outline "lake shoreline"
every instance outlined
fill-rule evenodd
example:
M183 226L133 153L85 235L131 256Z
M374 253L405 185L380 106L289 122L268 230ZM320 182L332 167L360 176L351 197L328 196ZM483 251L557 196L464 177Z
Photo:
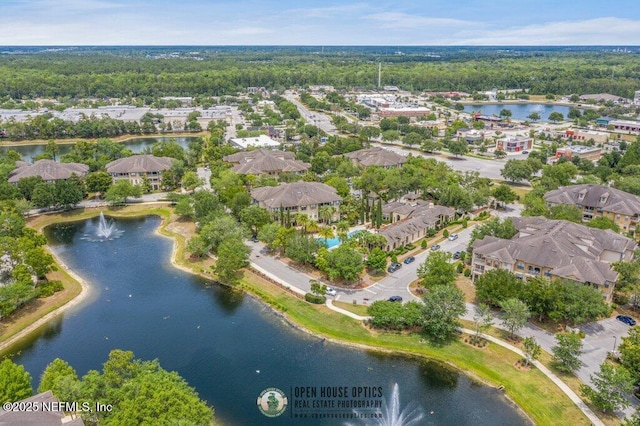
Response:
M254 273L250 270L245 273L245 280L252 283L251 287L243 284L239 290L269 306L272 312L285 323L311 336L354 349L406 356L418 359L424 359L440 363L463 374L472 380L494 389L501 385L481 376L474 371L472 366L463 367L438 355L434 356L414 350L408 347L404 349L387 345L370 344L347 338L338 337L318 331L310 329L303 324L297 321L295 313L289 314L286 308L282 309L275 305L258 290L253 288L260 285ZM172 240L172 249L170 259L172 265L177 268L190 274L197 275L209 281L215 281L212 276L197 271L181 263L178 258L184 248L186 241L186 236L166 228L169 224L174 223L171 219L172 214L169 210L152 206L129 206L115 211L107 209L93 209L89 211L52 215L36 222L36 228L40 230L55 223L84 220L96 216L102 211L113 217L159 216L162 221L154 232ZM88 289L54 312L40 319L41 323L27 329L5 342L5 346L11 346L53 319L86 300L91 290L89 284L85 282ZM533 424L535 416L531 417L528 412L509 395L505 392L502 396L520 412L523 417ZM71 273L73 273L68 266L60 261L60 266Z
M42 139L37 139L17 141L4 141L0 140L0 147L7 147L5 148L17 147L25 145L47 145L52 140L58 145L73 145L81 141L91 142L95 142L100 139L108 139L112 141L120 143L135 139L146 138L168 138L195 137L203 137L208 135L208 133L203 131L204 132L191 132L163 133L159 133L135 135L122 135L114 137L92 138L76 138L54 139L46 140Z

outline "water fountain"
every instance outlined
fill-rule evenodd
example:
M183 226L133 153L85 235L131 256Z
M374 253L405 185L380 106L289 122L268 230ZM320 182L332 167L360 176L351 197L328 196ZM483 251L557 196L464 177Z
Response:
M408 426L421 424L424 415L421 408L412 403L404 407L404 409L400 410L399 386L396 382L393 387L391 398L384 401L382 412L381 410L382 417L372 420L368 420L367 423L383 426ZM358 409L353 411L360 416L362 414Z
M91 241L99 241L112 240L121 236L124 231L117 229L113 221L107 221L102 211L100 212L98 224L94 234L84 234L83 239Z

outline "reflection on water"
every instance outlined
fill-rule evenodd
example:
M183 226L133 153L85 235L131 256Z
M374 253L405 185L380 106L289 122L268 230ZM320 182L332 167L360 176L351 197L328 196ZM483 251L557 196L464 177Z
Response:
M57 357L68 361L81 376L91 369L99 369L112 349L132 350L139 359L158 359L165 369L178 372L207 401L215 408L216 417L222 424L241 425L332 425L348 421L328 418L293 419L290 411L275 419L266 419L256 407L256 398L267 388L276 387L288 394L296 387L344 386L349 387L381 387L384 391L383 398L392 403L397 396L399 414L411 402L436 424L462 424L487 425L528 423L509 402L493 389L477 386L467 377L447 367L420 359L363 351L331 343L321 338L304 333L292 327L266 305L241 293L215 285L208 281L174 268L168 260L173 242L153 232L161 221L156 216L137 219L116 219L116 226L125 231L121 238L99 244L80 239L82 233L93 226L96 219L48 227L45 233L64 262L94 286L94 299L41 333L13 348L14 360L24 365L34 379L35 386L46 365ZM394 383L399 386L394 395Z

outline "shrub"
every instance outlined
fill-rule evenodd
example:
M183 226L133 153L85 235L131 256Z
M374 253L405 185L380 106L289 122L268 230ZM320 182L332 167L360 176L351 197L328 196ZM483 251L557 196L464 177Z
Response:
M466 277L470 277L471 273L471 270L469 269L465 269L463 275Z
M457 273L463 273L464 267L462 263L460 262L458 262L456 267Z
M423 239L421 242L421 247L422 249L426 249L427 247L427 241Z
M443 237L448 238L449 236L449 232L446 228L443 232Z
M60 281L50 281L39 284L36 288L36 293L38 298L42 298L47 297L52 295L56 292L60 291L64 289L63 283Z
M305 300L308 302L315 304L324 304L326 300L325 296L320 295L316 295L311 293L306 293L305 296Z

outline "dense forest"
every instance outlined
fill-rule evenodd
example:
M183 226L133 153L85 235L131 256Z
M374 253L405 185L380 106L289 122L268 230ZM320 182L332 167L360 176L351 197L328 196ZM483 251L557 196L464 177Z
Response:
M433 52L415 49L395 54L375 48L350 49L321 51L317 48L228 49L194 48L200 52L191 52L186 48L175 48L176 52L169 54L149 48L128 48L47 51L4 52L0 56L0 96L16 99L30 99L38 97L68 98L97 97L137 97L219 95L232 94L251 86L279 89L320 84L332 85L338 88L372 88L377 85L378 63L382 63L382 84L418 91L457 91L474 92L495 87L509 89L529 89L532 94L610 93L630 98L640 87L640 64L635 53L619 53L602 50L523 49L519 51L471 48Z

